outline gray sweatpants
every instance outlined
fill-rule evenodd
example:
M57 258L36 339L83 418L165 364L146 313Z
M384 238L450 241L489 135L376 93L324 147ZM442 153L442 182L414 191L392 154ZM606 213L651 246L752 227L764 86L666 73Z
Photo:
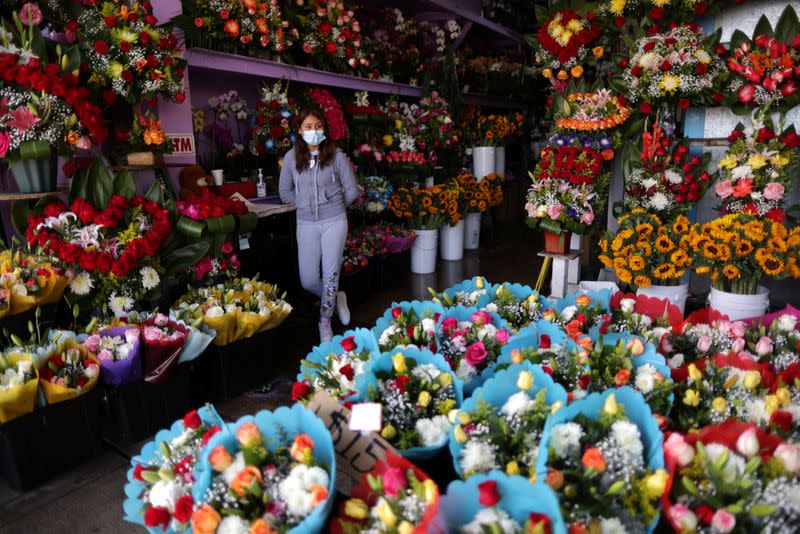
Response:
M319 221L297 220L298 261L300 278L303 288L312 293L321 299L320 314L321 318L331 319L334 312L344 248L347 236L348 226L346 215L342 215Z

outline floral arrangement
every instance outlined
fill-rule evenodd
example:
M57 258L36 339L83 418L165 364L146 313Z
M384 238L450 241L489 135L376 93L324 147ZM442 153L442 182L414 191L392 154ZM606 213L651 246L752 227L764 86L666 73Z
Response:
M171 319L166 315L157 312L138 324L140 330L143 347L143 355L145 379L147 382L160 384L165 382L169 377L173 368L178 362L192 328Z
M781 373L800 361L800 333L797 329L798 316L788 313L782 313L770 321L762 320L757 321L746 329L745 335L747 354L761 362L768 363L774 372Z
M683 323L683 314L679 308L667 300L648 296L620 292L612 294L611 301L611 316L608 322L601 327L600 333L630 333L641 337L646 341L652 343L659 348L659 353L667 355L672 351L671 343L672 333L681 330Z
M384 111L377 106L370 104L368 91L356 91L354 101L345 105L345 111L354 121L363 123L369 125L381 126L385 124L388 119Z
M558 300L553 308L542 311L543 320L556 325L564 331L570 339L580 344L589 333L604 324L610 317L608 312L610 307L610 290L599 290L586 293L570 294Z
M548 300L542 296L536 291L527 286L522 286L505 283L495 287L492 301L483 308L490 313L496 313L513 328L517 330L541 319L543 311L552 307Z
M202 188L192 194L184 201L175 202L178 213L187 217L195 221L200 221L232 215L240 216L249 213L245 203L239 200L215 194L210 188Z
M760 118L755 117L756 128L745 128L740 122L728 138L730 145L725 155L718 164L719 178L714 191L721 201L720 210L724 213L750 213L778 222L783 222L785 215L783 203L787 188L791 188L792 176L798 162L796 152L800 144L800 140L792 128L779 136L775 132L769 125L764 125Z
M590 12L584 17L572 10L561 10L544 20L537 34L537 40L535 48L535 55L536 63L542 66L542 75L556 85L560 82L564 89L570 77L577 79L582 77L584 70L583 65L594 59L600 59L604 54L604 48L600 46L589 48L602 34L602 30L595 20L594 14Z
M414 119L410 127L409 133L415 138L417 150L426 154L429 161L434 165L438 162L440 152L447 151L458 143L460 134L456 124L452 120L449 103L436 91L432 91L429 95L421 99L414 111Z
M189 528L194 506L192 491L194 483L194 467L201 450L215 434L221 430L222 421L210 407L188 412L182 419L175 422L169 430L160 432L154 441L145 446L142 453L133 460L134 467L129 473L128 486L134 490L135 498L130 497L125 503L126 519L152 529L159 529L179 532Z
M11 354L7 355L0 353L0 423L4 423L33 411L38 390L38 374L32 357L28 354Z
M800 267L796 261L800 252L800 227L789 230L781 223L751 215L741 214L731 214L713 220L703 225L693 224L687 239L691 246L690 253L694 270L698 274L705 274L711 278L712 286L720 290L740 294L755 294L762 276L778 279L787 277L800 278Z
M339 141L346 140L349 136L349 131L341 106L334 96L326 89L316 87L307 90L305 94L307 98L320 108L324 114L324 118L327 125L329 137L334 141ZM313 0L314 2L323 0Z
M662 337L660 349L665 356L669 356L668 364L675 370L689 363L718 354L738 353L744 346L744 340L738 343L736 340L744 337L746 326L742 321L729 321L727 316L709 308L705 308L691 313L687 318Z
M414 230L400 224L388 223L382 221L378 223L378 230L386 234L385 246L388 254L392 254L401 253L411 248L416 238Z
M40 363L38 371L39 382L48 404L53 404L76 397L90 391L97 383L100 372L100 367L97 361L84 346L79 345L72 340L67 340L56 347L49 356Z
M136 327L117 327L90 335L82 344L93 354L100 363L101 377L104 383L110 386L117 386L127 383L139 382L142 378L142 360L140 352L140 332Z
M391 308L384 314L383 320L379 320L374 331L376 335L381 352L387 352L397 347L414 347L422 349L430 349L433 353L437 352L436 325L440 320L442 309L436 306L431 306L425 309L412 303L402 303Z
M406 219L413 230L426 230L437 229L444 221L448 215L443 205L449 195L442 186L435 185L429 188L417 188L411 189L404 187L398 187L390 198L389 205L396 217Z
M260 98L256 105L253 123L247 131L248 144L252 155L263 155L269 153L283 153L293 146L295 138L293 119L296 112L296 101L287 95L288 85L277 81L272 87L266 84L260 89Z
M476 136L478 140L477 142L479 146L492 146L503 145L506 139L514 135L521 130L524 118L522 114L517 113L513 116L493 113L486 115L479 112L475 126L477 130Z
M114 136L117 143L123 145L126 153L137 152L150 152L157 156L171 153L173 149L172 142L161 125L161 121L157 119L150 111L135 116L132 125L131 129L116 131Z
M353 10L346 8L343 2L335 0L311 0L307 2L299 0L295 4L302 12L298 17L298 26L302 32L302 51L312 59L315 65L330 65L340 72L352 72L361 69L370 69L370 59L366 56L362 47L361 28Z
M427 175L430 163L428 159L424 153L418 152L413 149L413 138L409 138L411 142L411 149L391 150L385 155L384 159L390 170L390 174L402 177L410 176L412 178L419 179ZM400 145L403 146L403 140Z
M453 180L456 187L460 190L462 206L465 213L482 213L486 211L490 208L495 207L502 203L503 198L502 183L502 177L496 173L492 173L486 176L479 182L473 174L467 173L462 173Z
M0 253L0 317L7 315L16 315L45 304L55 303L61 300L63 292L71 281L66 273L59 267L57 259L46 255L39 249L28 250L6 249Z
M698 25L693 23L674 27L663 32L651 34L637 40L632 54L628 60L623 60L624 68L621 79L625 95L632 102L641 102L640 110L645 113L651 112L653 103L666 102L677 103L679 108L685 110L692 104L703 105L711 102L722 77L727 71L724 63L715 50L721 32L705 37Z
M342 274L346 276L356 274L369 265L369 259L363 252L359 246L346 248L343 255L342 264Z
M370 25L374 27L371 32L365 31L364 36L367 45L380 50L383 64L382 70L395 77L396 81L409 82L414 85L421 66L421 54L419 38L421 28L415 19L411 17L405 17L402 11L397 8L386 7L375 16L376 20Z
M598 9L598 16L602 18L617 30L628 27L633 22L636 26L649 27L663 25L670 21L693 20L704 15L710 7L720 4L714 0L609 0L602 3ZM737 0L735 4L741 4L745 0Z
M616 234L609 233L599 243L601 253L598 258L608 268L614 270L619 281L637 288L653 285L679 285L681 277L696 264L697 258L692 252L690 246L691 237L689 220L681 214L672 222L665 222L658 216L642 210L635 209L618 218L619 228Z
M150 2L134 3L126 1L102 0L81 11L77 18L76 34L84 56L92 71L88 84L100 88L108 88L102 97L108 104L118 97L132 103L142 100L153 100L159 96L179 103L184 101L183 77L185 61L177 54L178 38L158 25L158 21L153 15L153 8Z
M510 333L505 329L503 320L484 311L475 311L459 306L448 310L442 317L437 330L439 342L438 351L450 365L455 372L457 378L463 382L472 382L487 369L491 368L496 364L501 348L510 340Z
M563 130L570 130L586 132L593 132L612 129L620 126L626 122L631 114L631 109L627 107L624 98L614 95L612 91L607 89L601 89L596 92L584 93L570 93L563 99L564 105L554 107L559 115L555 121L555 126Z
M410 460L427 456L446 445L452 425L448 418L450 411L459 406L461 401L461 385L450 371L449 367L442 357L426 351L397 349L391 352L385 352L374 360L370 369L359 380L357 387L359 395L367 402L380 402L383 406L383 425L380 434Z
M351 205L350 209L356 212L371 215L375 215L380 214L387 209L391 196L394 191L393 185L384 177L376 176L368 176L366 177L359 177L358 181L363 190L362 196Z
M632 170L626 177L624 196L626 210L644 210L654 214L666 221L673 221L678 214L683 214L688 211L702 198L711 182L711 175L706 171L711 155L708 151L700 156L690 156L688 146L681 143L673 143L673 139L665 135L658 125L654 124L651 132L645 131L642 137L643 148L638 158L632 158L628 164Z
M441 293L432 288L428 287L428 292L431 294L433 302L441 305L446 308L452 308L456 306L461 306L467 308L471 308L482 307L489 303L490 298L491 284L481 276L477 276L470 280L466 280L447 289Z

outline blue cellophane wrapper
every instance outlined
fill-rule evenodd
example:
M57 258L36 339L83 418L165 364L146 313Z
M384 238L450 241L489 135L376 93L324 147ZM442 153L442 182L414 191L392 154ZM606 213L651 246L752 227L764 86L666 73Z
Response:
M356 346L355 352L359 353L365 350L369 351L373 359L381 354L377 341L372 331L365 328L358 328L354 330L349 330L341 335L334 336L331 341L321 343L313 348L307 355L305 359L311 362L319 364L325 364L329 355L334 354L342 354L344 350L341 345L342 340L353 335ZM297 381L302 381L306 379L306 374L312 376L316 374L316 370L301 365L300 371L297 376ZM348 400L355 402L359 400L357 394L353 394ZM364 367L365 372L369 369L370 362L367 362Z
M560 409L548 418L544 428L540 445L540 453L537 459L537 480L545 480L547 475L548 449L549 439L552 428L556 425L571 421L580 413L595 420L602 411L607 397L614 393L618 404L624 406L627 416L639 428L644 448L644 458L650 470L664 469L663 440L663 435L649 407L640 393L627 386L615 389L609 389L601 393L592 393L581 399L574 401L567 406ZM658 516L648 528L648 532L652 532L659 521Z
M393 303L377 321L375 326L371 329L376 340L380 340L381 335L389 326L395 320L392 316L392 310L399 306L406 314L412 307L421 321L426 312L432 315L444 313L444 309L441 304L431 301L405 301L398 303Z
M160 527L149 528L145 527L143 516L143 503L140 497L146 487L145 483L134 478L134 469L137 464L150 464L159 451L161 442L170 442L184 431L183 421L179 419L172 424L170 428L161 430L156 435L152 441L146 443L138 454L131 459L131 467L127 473L127 482L124 488L125 498L123 504L124 520L144 527L152 534L158 534L164 532ZM224 424L221 418L211 405L196 410L204 424L208 426L220 426ZM170 527L166 532L172 533L174 532Z
M542 333L550 336L552 345L569 345L572 341L556 324L546 321L540 320L523 328L515 335L510 339L508 344L501 351L501 355L497 365L505 364L506 365L511 364L511 353L513 350L534 349L538 349Z
M528 480L520 476L509 476L499 471L476 475L464 481L457 480L450 483L445 494L440 498L439 511L436 520L436 532L458 532L460 528L471 522L482 507L479 501L479 485L488 480L497 481L497 490L502 499L496 504L522 526L532 512L546 515L551 519L552 534L566 534L566 528L560 510L558 499L555 493L544 483L531 484Z
M483 290L486 292L475 302L474 307L478 308L482 308L492 300L492 284L482 277L476 276L469 280L465 280L447 289L442 292L455 299L456 294L461 291L469 293L480 290L477 286L477 282L478 278L483 278Z
M178 360L178 364L190 362L198 357L208 346L216 336L216 331L203 323L198 327L191 326L183 320L178 320L173 311L170 309L169 318L174 321L185 326L190 331L186 338Z
M141 348L142 343L138 328L134 326L119 326L100 331L98 334L101 337L120 337L124 338L127 330L135 330L137 334L136 342L132 344L132 346L127 359L116 361L105 361L98 359L100 363L101 378L106 385L116 387L124 384L142 381L143 375ZM93 355L97 358L97 353Z
M570 293L558 300L555 307L556 311L560 313L568 306L575 306L577 297L584 294L589 296L592 300L590 307L593 307L598 304L607 312L610 310L611 289L605 289L582 291L575 293Z
M456 306L445 310L436 326L436 331L438 342L438 346L441 347L443 337L441 333L441 324L443 320L450 317L454 318L458 321L468 321L472 322L472 314L479 310L473 307ZM464 384L464 395L468 396L477 388L494 375L494 368L500 360L498 354L498 361L485 369L479 374ZM511 333L509 328L507 322L496 313L490 313L492 320L492 324L498 330L505 329Z
M235 434L238 427L247 422L254 422L263 435L265 445L271 451L279 446L291 444L279 442L280 438L278 431L279 427L284 428L291 441L297 435L308 434L314 444L312 453L318 465L328 471L329 477L328 491L329 497L315 508L305 519L288 532L294 534L301 534L321 532L331 511L335 495L335 479L336 475L335 456L331 435L322 421L312 412L299 404L295 404L291 407L282 407L273 412L263 410L252 416L244 416L212 437L199 457L194 470L195 483L193 494L196 503L205 502L205 495L211 484L214 472L209 463L208 453L222 444L233 456L239 449Z
M441 354L434 354L429 351L409 347L403 348L398 347L389 352L383 353L374 360L369 370L358 377L356 381L356 389L358 397L366 402L369 398L368 393L370 387L377 391L378 381L375 374L379 372L393 373L392 356L402 352L407 359L413 359L419 364L433 364L440 370L451 375L456 398L456 407L460 407L463 401L463 384L457 378ZM397 451L403 456L412 460L422 460L430 458L447 445L447 439L437 446L425 447L416 447Z
M517 377L521 371L530 371L534 377L532 389L527 392L532 399L543 389L547 390L546 399L550 405L560 400L565 406L567 402L567 394L563 386L554 382L551 376L544 372L540 366L524 360L521 364L514 365L498 372L477 389L462 404L460 411L468 413L475 409L480 398L500 410L509 398L520 391L516 385ZM458 475L463 478L459 458L464 445L454 439L454 429L450 435L449 447L455 470Z

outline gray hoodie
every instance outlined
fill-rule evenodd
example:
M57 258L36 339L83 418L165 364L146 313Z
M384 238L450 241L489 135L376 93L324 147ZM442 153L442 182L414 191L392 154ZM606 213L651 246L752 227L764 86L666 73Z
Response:
M298 173L295 163L295 152L294 147L284 156L280 175L279 190L281 200L285 203L294 204L297 209L298 220L313 221L324 220L346 213L346 207L355 201L361 193L354 175L352 165L344 153L338 149L332 163L322 168L313 154L308 167Z

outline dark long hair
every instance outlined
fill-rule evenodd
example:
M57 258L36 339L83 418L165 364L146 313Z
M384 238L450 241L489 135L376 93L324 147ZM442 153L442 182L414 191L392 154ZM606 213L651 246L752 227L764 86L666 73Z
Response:
M301 172L308 167L311 156L308 145L303 138L302 133L300 129L303 122L308 116L313 116L319 119L323 126L326 138L319 146L319 161L321 166L325 166L331 164L334 160L336 153L337 147L335 142L329 138L329 130L322 110L317 107L304 107L300 111L297 117L297 131L295 143L295 162L297 171Z

